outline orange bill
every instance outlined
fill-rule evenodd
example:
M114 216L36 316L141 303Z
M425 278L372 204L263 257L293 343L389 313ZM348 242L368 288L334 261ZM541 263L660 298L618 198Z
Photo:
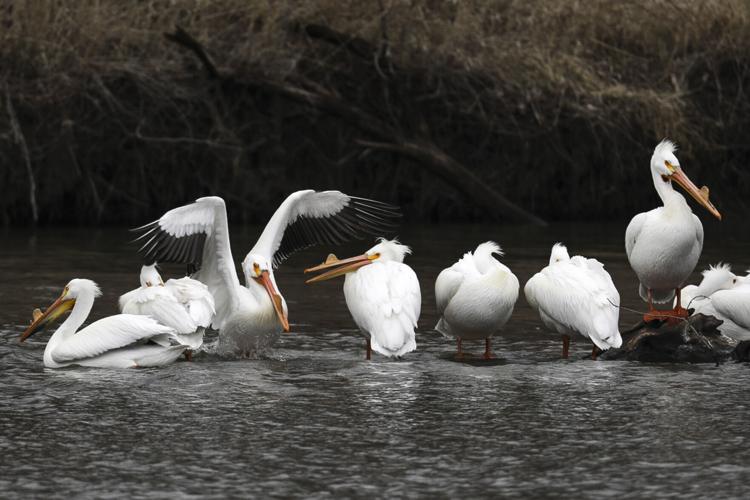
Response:
M328 271L321 274L306 281L307 284L323 281L355 271L360 268L372 263L376 256L362 255L339 260L335 256L330 255L323 264L306 269L305 273L315 272L329 269Z
M67 289L65 289L59 298L48 307L44 313L36 312L39 310L35 310L33 315L34 319L27 329L23 333L18 341L23 342L29 337L43 329L46 324L56 319L63 314L71 310L75 303L75 299L66 299Z
M254 278L264 286L271 299L276 314L283 328L284 332L289 332L290 328L287 316L284 312L283 307L282 299L275 287L271 279L268 271L262 271L260 277Z
M707 187L697 188L688 177L687 177L682 169L677 167L671 176L671 179L677 183L701 205L707 209L710 213L720 220L722 218L719 212L709 200L709 192Z

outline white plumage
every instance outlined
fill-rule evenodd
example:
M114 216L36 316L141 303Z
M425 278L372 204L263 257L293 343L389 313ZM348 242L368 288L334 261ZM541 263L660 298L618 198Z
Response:
M43 325L59 316L66 310L72 308L70 315L55 332L47 343L44 354L44 366L50 368L59 368L71 365L112 368L148 367L166 365L176 360L187 349L186 345L166 346L155 344L145 344L150 340L176 334L173 328L160 324L151 317L127 314L120 314L101 319L78 331L90 313L95 299L101 295L98 286L93 281L85 279L73 279L68 284L59 298L42 315L37 318L21 337L22 341L40 329Z
M189 277L184 277L177 279L169 279L165 284L166 289L170 291L177 301L185 307L188 313L197 326L203 328L207 328L211 325L215 312L215 302L207 286L200 282Z
M176 340L179 344L187 345L192 349L198 349L202 345L205 328L210 326L215 311L213 298L204 284L187 277L176 280L170 280L165 284L154 265L142 266L140 277L141 287L122 295L118 301L121 313L151 316L159 322L174 329L176 333Z
M750 340L750 280L746 277L740 277L732 273L730 266L725 264L720 264L716 266L710 266L708 270L703 271L703 279L698 286L693 285L683 288L682 301L685 306L695 309L695 313L713 316L724 322L717 329L723 334L736 340Z
M503 255L500 247L492 241L480 244L473 252L468 252L454 264L440 273L435 283L435 293L438 313L440 317L435 329L446 337L459 339L458 349L461 356L461 340L471 340L486 339L485 357L491 357L490 337L506 324L512 314L519 291L519 281L509 268L494 258L492 254Z
M544 324L549 328L564 336L564 356L568 353L565 337L578 333L591 340L597 348L604 350L621 347L622 341L618 328L620 297L609 275L599 261L579 256L569 257L566 247L558 243L552 247L549 265L536 274L526 283L524 291L527 300L532 307L538 311Z
M738 278L734 287L730 289L720 290L711 295L710 302L716 312L715 316L725 322L718 329L725 335L739 341L750 340L750 279L747 277ZM700 310L706 314L710 314L709 310L704 311Z
M401 356L416 349L415 331L421 310L421 294L418 279L413 270L403 262L405 255L411 253L408 247L397 242L381 239L379 243L360 256L342 260L335 259L307 271L324 269L339 266L343 266L307 281L314 282L345 274L344 290L345 300L353 319L368 341L368 360L370 348L385 356Z
M716 291L733 288L737 282L737 276L731 271L731 267L727 264L721 263L715 266L711 265L708 269L701 272L703 277L699 285L688 285L681 289L681 303L683 307L696 309L700 307L701 303L710 298ZM676 306L677 300L675 297L674 305Z
M625 237L626 252L631 266L640 280L639 294L654 311L652 304L670 302L675 294L675 290L681 287L689 277L698 261L703 245L703 228L699 219L693 214L684 197L673 189L672 181L676 182L719 219L721 215L708 200L707 190L702 192L684 174L674 153L675 145L666 140L657 145L652 156L650 165L654 187L664 206L635 216L628 225ZM676 315L686 315L685 310L675 311Z
M287 306L276 285L273 269L294 251L319 243L338 244L345 240L384 231L391 227L391 220L399 216L394 207L371 200L349 196L337 191L318 192L307 190L292 193L274 213L254 246L241 263L246 285L240 286L231 250L226 209L223 199L216 197L200 198L194 203L170 210L158 220L139 229L143 243L141 250L149 261L182 262L197 270L191 277L204 283L214 298L216 312L212 324L219 331L219 353L235 352L248 355L269 346L282 330L289 331Z

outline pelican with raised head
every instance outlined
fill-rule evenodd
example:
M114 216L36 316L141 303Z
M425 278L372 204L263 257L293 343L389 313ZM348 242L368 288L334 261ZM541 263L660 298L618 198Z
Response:
M48 368L60 368L72 365L109 368L125 368L162 366L173 362L189 347L185 345L165 346L160 343L146 344L149 340L157 340L176 335L174 329L159 323L151 317L128 314L119 314L101 319L79 330L91 311L95 299L101 295L100 289L93 281L86 279L73 279L65 287L58 299L41 314L34 313L35 319L20 338L21 343L67 311L71 310L70 314L49 340L44 351L44 366Z
M640 282L639 293L642 299L648 303L649 311L644 317L644 321L663 320L675 322L688 316L687 310L682 307L680 289L693 271L701 254L704 235L701 221L692 212L684 197L673 189L672 182L677 183L701 205L720 220L722 216L709 200L708 188L698 189L683 171L674 153L677 147L671 142L665 139L655 147L650 164L654 187L663 203L661 207L636 215L627 226L625 244L628 259ZM670 303L675 295L678 299L673 310L660 311L655 308L654 303Z
M527 301L539 314L545 326L562 334L563 344L562 358L568 358L570 336L577 333L591 340L594 344L592 358L596 358L600 350L606 350L612 347L618 348L623 344L618 328L620 297L608 273L599 261L579 256L570 257L566 247L558 242L552 248L549 265L533 276L526 284L524 290Z
M187 345L194 350L200 348L203 342L205 329L209 327L215 313L214 300L205 284L187 277L177 280L171 279L165 284L155 264L142 266L140 274L140 287L122 295L119 300L119 306L122 313L151 316L161 323L174 329L177 333L176 341L183 345Z
M415 332L421 309L421 293L418 279L413 270L403 262L405 256L411 253L410 248L394 240L381 239L377 244L362 255L340 260L330 254L325 263L305 270L305 273L321 271L325 272L306 281L313 283L344 275L344 294L347 306L355 322L366 339L366 359L370 360L372 350L389 357L399 357L416 349Z
M435 293L438 313L440 317L435 329L443 335L457 340L457 358L463 357L462 340L485 340L484 358L490 360L493 356L491 350L491 337L508 322L519 294L519 281L508 267L498 261L493 255L503 256L502 250L496 243L489 241L479 245L473 252L468 252L454 264L440 273L435 283Z
M187 264L196 270L191 277L205 283L215 300L216 312L212 326L219 331L218 353L225 354L255 355L273 343L281 331L289 331L288 307L276 284L273 269L295 251L317 244L337 244L352 238L360 239L369 234L381 234L392 229L395 221L400 215L397 208L377 201L350 196L337 191L318 192L307 190L293 193L276 210L253 247L240 264L246 285L241 287L236 271L230 244L227 214L224 201L219 196L200 198L194 203L170 210L159 219L136 230L142 234L138 239L144 242L140 250L148 262L177 262Z

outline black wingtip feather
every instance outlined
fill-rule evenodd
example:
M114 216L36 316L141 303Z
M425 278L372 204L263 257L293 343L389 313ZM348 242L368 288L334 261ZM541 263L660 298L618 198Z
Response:
M356 197L349 197L349 202L342 207L338 212L328 217L300 217L286 228L280 245L273 257L273 264L275 268L296 251L318 244L336 245L348 240L355 239L360 240L370 236L381 236L393 233L394 229L398 227L402 214L399 207L374 200Z

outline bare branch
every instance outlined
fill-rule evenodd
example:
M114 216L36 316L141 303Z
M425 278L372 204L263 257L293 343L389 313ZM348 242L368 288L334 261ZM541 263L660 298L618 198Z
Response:
M489 211L491 217L499 219L509 215L515 219L541 226L548 225L545 221L515 204L499 193L467 168L430 143L422 142L385 143L362 140L356 140L361 146L377 150L393 152L406 156L418 161L427 168L447 182L456 189L462 192Z
M202 63L209 77L209 78L216 79L220 77L220 74L203 47L199 42L178 25L176 25L174 33L164 33L165 38L182 46L192 51Z
M8 87L5 86L6 105L11 125L14 138L21 151L23 157L29 180L29 201L31 208L32 216L32 220L35 225L38 221L38 210L36 198L36 183L31 163L30 156L25 137L17 118Z

